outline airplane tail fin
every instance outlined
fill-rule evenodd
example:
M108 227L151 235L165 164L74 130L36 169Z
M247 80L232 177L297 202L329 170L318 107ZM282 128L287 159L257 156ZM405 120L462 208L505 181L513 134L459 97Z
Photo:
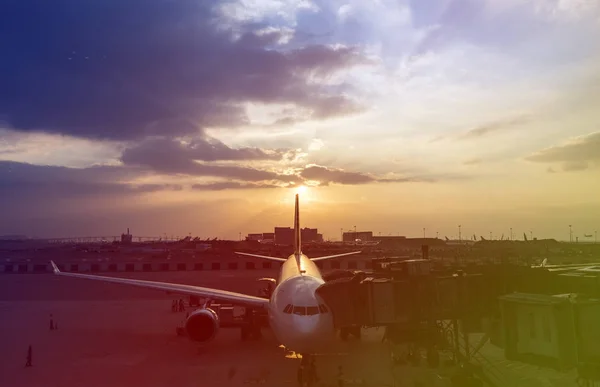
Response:
M301 232L299 218L299 196L300 195L296 194L295 199L295 205L294 228L294 254L296 255L301 254Z

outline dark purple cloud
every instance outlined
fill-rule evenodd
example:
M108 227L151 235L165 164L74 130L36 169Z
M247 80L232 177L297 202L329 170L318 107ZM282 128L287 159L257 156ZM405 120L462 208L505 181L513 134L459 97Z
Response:
M151 135L178 136L197 133L205 125L234 127L248 122L241 103L248 101L271 103L290 103L315 111L314 118L320 119L356 112L351 99L307 80L314 75L325 75L363 61L353 48L332 48L324 46L308 46L285 52L267 47L281 37L282 32L274 31L259 35L249 32L235 42L229 31L217 32L213 25L212 3L193 0L115 0L95 1L59 0L47 2L20 0L5 2L0 13L0 118L15 130L52 132L90 138L113 139L136 139Z
M286 152L279 150L269 152L256 148L245 148L233 149L216 140L199 139L189 144L184 144L177 140L161 138L147 140L136 146L126 149L120 158L124 165L148 169L158 173L167 174L177 174L197 176L208 176L249 181L277 180L284 181L297 180L296 176L286 176L274 172L238 165L219 165L198 163L198 161L221 161L276 160L281 159Z
M157 157L166 159L181 158L202 161L225 161L258 160L278 160L282 158L286 151L284 150L278 150L268 151L258 148L245 147L241 148L232 148L224 144L218 140L205 137L198 138L188 143L183 143L175 139L160 137L162 138L151 138L128 148L123 153L122 158L124 162L135 161L140 159L153 158Z
M17 202L24 203L31 201L54 201L58 199L64 199L88 197L119 196L166 190L181 190L182 186L171 184L133 184L128 181L134 177L144 176L144 171L116 166L112 167L103 166L99 167L90 167L81 169L52 166L42 166L23 163L0 161L0 195L3 199L2 206Z
M226 190L251 189L274 188L281 188L282 186L270 183L253 183L231 182L213 182L215 183L196 184L192 185L192 189L197 190L217 191Z

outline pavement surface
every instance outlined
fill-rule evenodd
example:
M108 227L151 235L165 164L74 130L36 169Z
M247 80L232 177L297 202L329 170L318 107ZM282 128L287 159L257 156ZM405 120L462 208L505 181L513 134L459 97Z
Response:
M60 277L49 274L5 275L0 277L0 385L11 387L130 387L135 386L154 387L241 386L257 384L265 386L297 386L296 373L299 363L299 357L280 348L270 331L265 330L263 340L242 342L238 329L221 329L212 343L200 345L176 334L174 329L184 321L185 313L173 313L170 308L173 297L162 292L121 285L100 283L88 280ZM337 369L342 366L346 386L450 386L449 377L454 370L450 367L431 370L425 367L403 366L392 369L389 348L381 342L383 329L363 330L363 340L340 341L331 352L317 356L318 386L337 386ZM248 272L200 272L132 273L118 275L124 277L201 285L252 294L258 294L257 278L276 275L272 270ZM505 376L505 386L575 386L573 376L552 371L524 369L521 364L502 361L501 350L482 350L498 366L495 371ZM33 350L33 367L25 368L27 349L30 344ZM58 325L58 330L49 330L50 313Z

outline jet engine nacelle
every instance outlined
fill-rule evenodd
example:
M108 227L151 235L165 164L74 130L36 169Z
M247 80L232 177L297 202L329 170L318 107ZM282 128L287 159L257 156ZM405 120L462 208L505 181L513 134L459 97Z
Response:
M209 308L203 308L192 312L185 322L185 327L188 337L192 340L198 342L207 342L214 339L219 329L219 319L217 313L213 310Z

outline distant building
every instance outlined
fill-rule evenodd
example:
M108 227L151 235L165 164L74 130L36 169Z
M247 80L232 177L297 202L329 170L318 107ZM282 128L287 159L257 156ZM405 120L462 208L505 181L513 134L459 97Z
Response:
M399 243L403 242L407 240L406 236L373 236L372 240L376 241L385 242L395 242Z
M247 241L258 241L267 243L271 242L270 243L274 242L275 237L275 233L271 232L267 232L265 233L252 233L247 235L246 238Z
M281 245L293 245L294 241L294 230L290 227L275 227L274 238L275 243ZM318 233L318 229L304 228L301 231L301 238L303 243L316 242L323 242L323 235Z
M127 234L121 234L121 243L124 244L131 244L132 242L132 238L133 238L129 231L129 228L127 228Z
M354 242L357 240L364 241L362 242L368 241L372 241L373 239L373 232L371 231L361 231L355 232L351 231L349 232L344 232L343 235L343 242Z
M294 237L293 233L293 229L289 227L275 227L274 232L274 239L276 244L283 245L293 245L293 241Z
M322 234L319 234L317 228L313 229L309 228L304 228L301 230L301 234L302 242L322 242L323 238Z

